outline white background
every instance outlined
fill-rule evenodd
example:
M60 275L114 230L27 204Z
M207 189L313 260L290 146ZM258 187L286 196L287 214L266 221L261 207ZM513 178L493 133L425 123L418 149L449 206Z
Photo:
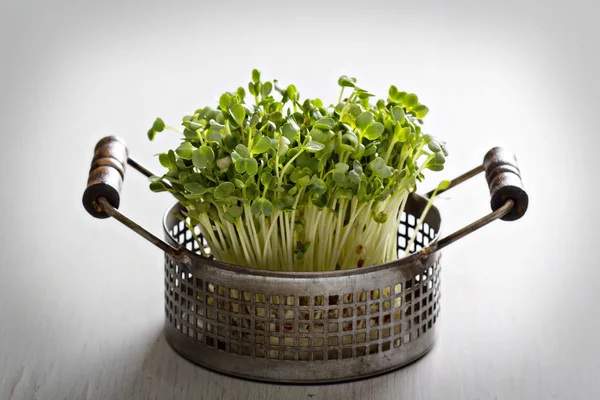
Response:
M0 323L0 399L284 398L349 399L355 398L580 399L600 397L598 261L597 151L599 143L597 125L600 59L598 49L598 8L593 1L413 2L263 2L183 3L115 1L93 2L1 1L0 6ZM145 134L156 115L175 126L183 115L218 100L219 93L247 83L255 66L265 77L296 84L302 95L336 101L338 93L337 79L342 73L357 77L361 86L383 97L391 83L416 94L431 109L425 123L428 132L447 140L451 154L444 172L430 175L421 192L478 164L487 150L498 144L510 146L517 154L530 199L530 211L515 223L497 222L444 251L441 333L437 347L422 360L397 372L350 384L311 386L266 385L228 378L189 364L171 351L161 334L163 315L161 253L113 220L94 220L83 211L81 199L95 142L108 133L123 136L135 157L157 169L155 154L177 143L178 138L167 132L150 144ZM439 199L447 234L489 211L489 198L481 176ZM160 218L172 198L148 192L146 180L129 170L120 209L155 232L160 232Z

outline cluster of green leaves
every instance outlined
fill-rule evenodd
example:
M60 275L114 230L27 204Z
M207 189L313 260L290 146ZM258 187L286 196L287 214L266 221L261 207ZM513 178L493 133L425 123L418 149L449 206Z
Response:
M343 76L338 80L341 90L338 104L327 106L318 98L302 100L295 85L281 86L277 80L262 82L260 72L254 69L247 89L254 103L245 102L249 96L244 88L221 94L217 108L204 107L183 118L182 144L175 149L159 155L160 164L168 170L162 177L153 177L150 187L155 192L170 191L187 210L193 224L203 212L215 219L219 218L218 207L225 207L224 219L234 224L242 217L244 205L249 205L254 216L268 216L277 211L301 210L308 205L334 209L341 199L357 199L359 203L383 201L399 190L414 191L417 181L423 180L423 169L441 171L448 153L444 142L422 132L422 121L429 109L419 102L417 95L400 91L394 86L390 87L387 98L372 103L373 94L357 86L355 78ZM167 128L159 117L147 133L152 141L157 133ZM388 216L381 213L372 215L375 222L384 223ZM171 188L166 187L163 180L170 182Z

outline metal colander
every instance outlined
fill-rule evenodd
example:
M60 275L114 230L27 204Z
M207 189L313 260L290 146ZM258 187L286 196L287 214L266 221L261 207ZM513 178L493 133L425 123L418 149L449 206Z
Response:
M451 187L485 170L492 197L492 213L440 240L441 216L434 206L419 226L418 219L427 203L427 197L411 194L398 229L398 253L401 258L416 227L420 226L410 255L386 264L343 271L295 273L251 269L223 263L200 255L198 244L184 222L173 216L181 207L177 204L166 212L163 221L166 241L161 240L117 211L126 162L149 177L153 174L130 157L123 141L115 137L106 137L98 143L83 201L87 210L97 218L114 217L165 251L165 335L172 348L191 361L217 371L246 378L273 382L310 383L342 381L375 375L404 366L427 353L434 346L440 309L440 249L496 219L515 220L525 213L528 203L514 155L500 148L490 149L481 165L452 181ZM207 251L211 252L200 232L195 230Z

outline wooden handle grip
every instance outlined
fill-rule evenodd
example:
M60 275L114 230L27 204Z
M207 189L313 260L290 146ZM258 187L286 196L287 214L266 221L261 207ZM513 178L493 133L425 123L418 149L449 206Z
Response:
M128 151L125 142L121 138L114 136L109 136L100 140L96 145L90 171L86 190L83 195L83 204L86 210L93 216L97 218L107 218L109 217L99 206L96 201L97 197L105 197L114 208L118 208L120 203L120 192L122 188L125 174L125 168L128 158Z
M495 147L485 155L483 164L491 197L491 206L492 210L496 210L506 203L507 200L513 200L514 205L510 212L501 219L508 221L513 221L522 217L525 213L528 207L528 196L524 188L517 162L516 156L510 151L504 148L499 147Z

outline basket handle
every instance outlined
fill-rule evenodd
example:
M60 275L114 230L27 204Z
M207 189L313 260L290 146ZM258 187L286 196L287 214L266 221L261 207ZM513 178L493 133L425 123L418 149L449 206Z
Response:
M513 221L519 219L526 213L528 206L528 196L524 188L521 177L515 154L505 148L499 147L495 147L485 155L483 165L491 197L491 207L494 212L505 204L508 200L512 200L514 204L510 211L500 219L508 221Z
M174 258L189 265L191 261L184 248L180 246L174 247L170 245L127 217L118 210L120 203L120 195L123 185L125 173L125 166L129 165L148 177L155 175L129 156L127 147L123 139L115 136L107 136L100 140L96 145L86 188L84 192L82 201L85 209L95 218L104 218L113 217L131 229ZM167 182L163 182L168 187L172 186Z
M519 219L526 213L528 206L528 196L523 185L516 157L510 150L500 147L495 147L488 151L484 157L483 164L450 181L448 189L438 191L438 194L450 189L484 171L490 192L492 212L476 221L439 240L431 246L422 249L421 253L428 255L441 249L497 219L512 221ZM432 197L433 191L425 196Z

